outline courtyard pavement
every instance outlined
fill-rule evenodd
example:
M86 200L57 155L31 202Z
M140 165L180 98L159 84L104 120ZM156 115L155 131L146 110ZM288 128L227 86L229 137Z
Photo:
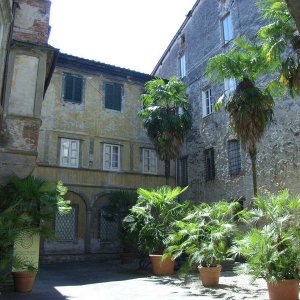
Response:
M263 280L259 280L251 285L248 276L235 276L232 271L226 271L221 273L220 283L218 288L204 288L201 283L197 274L186 277L181 276L178 274L168 277L160 277L152 276L150 271L139 271L136 264L124 265L120 264L116 259L112 261L98 262L58 263L41 266L32 292L24 294L15 292L8 290L0 296L0 300L80 300L92 300L96 299L107 300L133 300L137 299L146 300L198 300L221 299L231 300L238 299L257 299L264 300L268 299L266 285Z

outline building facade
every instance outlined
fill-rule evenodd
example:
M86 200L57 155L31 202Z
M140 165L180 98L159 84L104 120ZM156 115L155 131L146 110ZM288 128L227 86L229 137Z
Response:
M216 201L222 199L242 199L249 203L253 195L251 166L250 159L246 153L241 150L239 141L228 127L228 115L222 110L215 113L214 104L225 91L229 92L235 89L236 83L234 78L226 80L222 86L209 83L205 74L208 59L219 53L225 53L232 45L232 38L245 35L253 37L257 31L264 23L256 5L256 0L198 0L187 16L185 20L151 74L167 78L172 75L178 75L188 86L188 95L192 106L193 128L186 141L182 156L187 163L187 169L189 189L187 197L197 201ZM299 181L300 177L300 105L299 98L292 100L287 97L277 102L275 107L273 121L258 146L257 164L258 176L258 185L261 190L275 191L284 187L288 188L295 193L300 193Z
M61 180L68 188L69 192L66 198L71 200L73 208L71 214L57 217L53 224L57 240L44 243L43 252L46 256L66 254L100 253L104 254L118 251L115 225L107 222L103 216L103 207L106 203L107 194L111 191L120 190L135 190L140 187L153 188L165 184L164 169L164 163L158 159L155 149L149 140L137 114L140 109L140 97L143 91L145 82L153 78L149 75L64 54L59 54L54 72L42 106L42 118L43 122L40 130L38 148L38 167L34 170L34 175L51 180ZM174 166L173 164L171 180L174 184Z
M119 252L116 225L105 221L102 208L110 191L123 190L135 190L139 187L152 188L165 184L164 171L164 164L160 161L141 124L137 112L141 109L139 100L145 82L153 78L149 75L63 54L48 44L50 7L51 2L47 0L3 0L0 4L0 88L1 92L0 125L0 182L10 175L16 175L22 177L33 175L52 181L60 180L67 186L69 191L66 197L71 200L72 210L70 214L56 217L50 225L55 231L56 239L50 242L43 241L41 248L42 255L51 259L63 259L63 254L67 255L66 259L71 259L78 255L93 253L103 255ZM175 168L173 164L171 183L175 183Z

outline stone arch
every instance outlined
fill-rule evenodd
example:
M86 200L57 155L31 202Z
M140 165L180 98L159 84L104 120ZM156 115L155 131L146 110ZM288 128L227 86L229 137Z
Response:
M71 202L72 207L74 207L76 211L76 223L77 239L78 243L83 243L84 244L86 233L86 227L87 207L86 203L84 200L80 195L80 194L71 190L70 189L66 195L66 199L70 200Z
M92 252L117 252L118 250L119 241L117 239L114 241L105 241L101 240L101 224L103 225L104 220L100 217L102 212L101 209L107 202L107 197L110 191L104 191L106 192L101 192L95 195L92 207L91 220L91 246ZM117 233L115 232L114 223L109 226L112 230L112 232L115 236Z
M53 226L57 239L50 241L45 241L43 249L44 254L81 254L85 252L86 246L86 230L87 208L87 201L83 198L81 194L76 191L72 191L70 188L65 196L65 199L70 200L72 208L71 213L64 215L56 215L56 217L53 221Z
M73 187L68 187L68 193L71 192L74 194L76 194L81 198L85 205L85 207L87 211L91 209L91 205L89 199L87 195L78 189ZM67 200L67 197L66 198Z

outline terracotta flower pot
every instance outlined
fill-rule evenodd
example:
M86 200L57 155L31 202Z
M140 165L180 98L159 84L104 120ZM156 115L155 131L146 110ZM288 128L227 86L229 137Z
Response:
M162 255L155 255L149 254L150 257L152 265L152 271L154 275L159 276L166 276L174 274L174 261L171 260L171 257L167 257L162 263Z
M36 275L36 272L12 272L14 281L14 287L16 292L28 292L32 291L32 290Z
M270 300L298 300L299 298L299 281L297 280L282 280L284 281L280 281L272 283L267 282L269 297Z
M220 276L221 268L222 268L221 265L219 265L215 267L208 267L198 266L198 269L200 273L200 278L202 282L203 286L208 287L214 287L218 285Z

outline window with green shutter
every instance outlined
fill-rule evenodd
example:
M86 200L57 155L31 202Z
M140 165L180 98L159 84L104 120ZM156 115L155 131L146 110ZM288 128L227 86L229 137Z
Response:
M63 97L64 101L66 101L76 103L82 103L83 85L83 77L77 75L69 74L64 74L64 93Z
M105 86L105 108L111 109L114 110L121 111L122 97L122 85L117 83L106 83Z

